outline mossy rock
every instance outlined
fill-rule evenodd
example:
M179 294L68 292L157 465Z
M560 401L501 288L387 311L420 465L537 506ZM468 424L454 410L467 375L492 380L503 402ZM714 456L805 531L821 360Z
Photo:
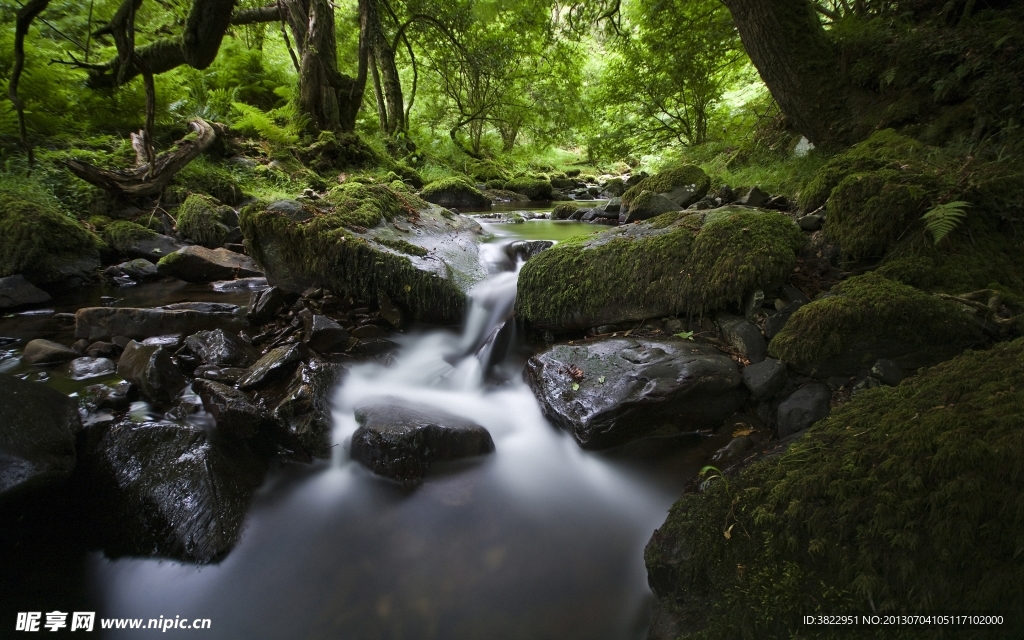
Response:
M421 189L425 183L418 171L404 163L398 163L395 167L394 171L400 176L402 181L410 185L415 189Z
M550 215L552 220L567 220L580 209L575 203L563 203L554 207Z
M228 205L238 205L243 201L244 197L242 190L231 171L206 159L199 159L190 163L175 176L174 182L185 188L190 192L206 194Z
M471 165L466 172L476 180L485 183L489 181L500 181L503 183L509 179L509 173L494 161L484 160Z
M801 189L798 198L801 210L812 211L824 206L835 188L846 178L851 175L886 168L900 169L911 163L917 164L925 153L926 147L918 141L902 135L891 129L886 129L875 133L866 140L854 146L845 152L833 157L815 173L814 177Z
M1024 522L1024 444L1021 411L1024 401L1024 339L982 351L968 352L894 386L865 391L812 427L783 453L755 463L735 476L710 482L702 492L685 495L673 506L664 525L655 532L644 553L650 581L662 612L688 631L680 637L706 640L722 638L850 637L851 628L809 627L802 622L805 615L918 614L960 611L1004 615L1002 627L872 626L865 638L980 638L1024 636L1024 566L1019 553L1024 544L1019 523Z
M705 215L695 212L672 212L638 224L615 228L592 236L582 236L559 244L526 262L520 274L516 307L517 316L539 329L573 330L682 313L693 315L739 303L751 291L782 280L796 265L796 252L806 241L796 225L785 215L738 206L719 210L715 218L705 222Z
M980 333L971 316L955 304L872 272L843 281L832 288L828 295L797 310L768 346L770 355L807 370L817 376L850 375L869 369L878 358L895 360L907 371L946 359L981 341Z
M479 260L478 245L484 230L473 220L427 204L411 194L398 192L383 184L365 185L354 183L335 188L323 200L333 208L323 209L292 201L254 204L244 208L239 219L249 253L266 272L269 282L296 292L311 286L325 286L360 300L376 300L382 291L413 321L444 324L459 323L464 317L467 289L485 276Z
M207 248L216 248L222 246L231 231L231 227L226 223L230 221L230 206L226 211L212 198L205 196L194 194L188 197L178 210L177 215L177 228L188 239Z
M134 222L124 220L111 222L99 227L101 236L110 249L123 254L140 241L156 236L157 232Z
M73 278L88 278L93 276L100 263L99 250L104 244L99 237L76 220L62 212L56 200L39 192L21 188L16 183L0 185L0 278L20 273L33 284L49 284Z
M551 182L546 177L532 176L520 176L512 179L505 183L504 190L522 194L526 196L532 201L546 201L551 199L553 194L553 188Z
M936 187L928 177L914 172L884 169L847 176L833 190L826 207L827 221L824 231L826 240L838 244L844 257L856 259L883 257L893 245L924 213Z
M665 195L678 209L683 209L704 197L710 188L710 177L697 165L684 165L664 170L653 176L647 177L625 191L622 196L622 206L626 212L642 208L644 199L652 196L644 196L644 192Z
M627 188L624 182L621 178L616 177L609 180L602 186L602 193L614 197L621 197L625 192Z
M444 207L455 208L488 208L492 202L477 189L475 185L466 178L457 177L439 180L429 183L421 190L420 197L424 200Z

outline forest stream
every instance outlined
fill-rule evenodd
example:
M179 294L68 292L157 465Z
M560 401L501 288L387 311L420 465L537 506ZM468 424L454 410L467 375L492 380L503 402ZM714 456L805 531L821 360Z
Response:
M511 224L483 220L491 236L480 256L491 275L472 289L470 311L461 331L413 328L397 339L400 348L385 361L354 365L334 395L333 458L314 465L280 465L272 470L254 500L238 543L222 562L201 567L167 560L134 558L108 559L99 551L84 550L73 529L53 532L32 549L4 550L19 557L3 564L35 567L30 576L14 571L4 580L19 582L16 597L11 583L4 586L5 609L19 610L19 601L51 610L94 610L107 617L210 619L213 627L248 639L303 638L492 638L613 639L645 637L653 599L647 584L642 549L684 485L719 443L717 438L675 437L678 446L647 442L602 453L587 452L545 420L535 397L520 376L524 360L515 348L496 364L488 340L511 316L519 265L511 265L502 248L515 240L563 239L595 229L584 223L542 220ZM484 426L494 437L495 455L434 467L424 484L412 491L376 476L350 459L348 448L356 423L353 410L377 397L437 408ZM129 306L156 306L185 300L246 304L253 281L215 292L209 286L164 281L113 290L81 292L56 300L52 308L0 318L0 334L9 339L59 338L66 329L52 314L96 303ZM20 364L18 350L8 350L0 370L33 379L48 375L47 383L68 394L87 384L118 382L116 375L77 381ZM158 419L142 401L131 408L135 420ZM189 422L211 428L212 417L203 410L189 417ZM171 629L171 637L190 633Z

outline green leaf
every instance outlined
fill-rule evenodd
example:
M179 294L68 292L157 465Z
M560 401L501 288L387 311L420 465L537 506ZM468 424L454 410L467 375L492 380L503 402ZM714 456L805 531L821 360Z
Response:
M693 331L684 331L673 335L677 337L684 339L691 340L693 339L694 333Z
M573 383L572 386L572 390L574 391L578 391L580 387L581 386L577 383Z
M605 376L602 376L598 378L597 382L600 384L604 384L605 382Z
M938 243L961 224L966 215L965 208L970 206L970 203L962 201L954 201L948 203L937 205L922 216L927 231L932 234L934 245Z

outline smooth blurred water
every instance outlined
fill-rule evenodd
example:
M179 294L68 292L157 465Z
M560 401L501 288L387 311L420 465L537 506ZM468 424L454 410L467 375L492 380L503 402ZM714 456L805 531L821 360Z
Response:
M275 469L256 497L237 547L219 565L200 567L152 559L107 560L94 551L86 556L78 579L101 617L211 618L212 628L204 632L170 631L166 635L214 638L279 639L619 639L644 637L652 598L647 587L642 549L689 476L697 470L715 442L651 443L601 455L582 451L570 437L549 425L532 393L517 374L496 385L485 374L489 339L511 311L517 272L497 273L473 291L473 306L462 333L441 330L403 335L399 352L388 365L372 363L354 366L335 396L334 459L314 466L292 465ZM477 422L491 431L497 450L490 456L435 468L420 488L408 491L377 477L349 459L348 444L355 427L354 408L385 397L439 408ZM486 258L496 266L505 238L498 238ZM148 637L153 631L117 631L110 638ZM534 222L514 226L528 230Z

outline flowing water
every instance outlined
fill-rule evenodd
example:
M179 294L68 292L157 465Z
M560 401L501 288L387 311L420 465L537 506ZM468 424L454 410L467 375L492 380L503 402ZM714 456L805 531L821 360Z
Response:
M19 593L19 599L45 610L94 610L103 617L212 619L208 638L469 639L623 639L644 637L652 598L646 584L642 549L685 483L716 443L709 441L644 443L609 453L587 453L545 420L535 398L520 377L522 362L514 351L504 359L505 375L491 375L488 365L498 360L493 339L511 312L518 269L501 271L502 246L515 238L560 237L594 230L590 225L533 220L516 226L484 223L495 239L482 253L495 273L473 290L471 310L462 332L437 330L400 336L400 350L387 365L373 363L354 366L335 395L334 459L311 466L284 466L273 470L255 500L237 547L220 564L202 567L151 559L107 559L97 552L53 552L39 563L38 593ZM489 429L497 452L479 459L436 467L420 487L409 492L376 477L348 458L347 446L356 426L353 409L381 396L396 398L463 416ZM133 632L119 631L109 637L132 637ZM169 636L198 634L171 630Z

